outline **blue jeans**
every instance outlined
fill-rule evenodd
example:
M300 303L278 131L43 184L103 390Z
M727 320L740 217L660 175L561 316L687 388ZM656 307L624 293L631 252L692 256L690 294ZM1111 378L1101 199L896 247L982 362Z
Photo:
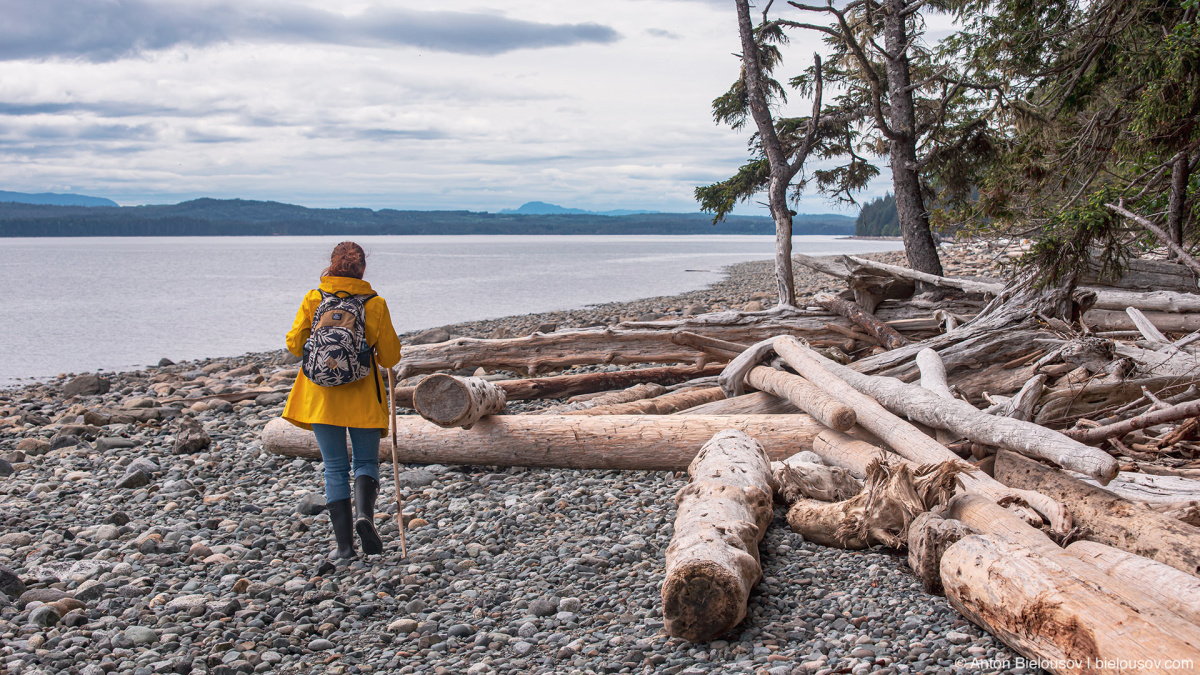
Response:
M312 424L313 431L320 449L324 465L325 491L327 503L343 500L351 497L350 477L351 465L348 457L346 436L348 430L353 450L353 474L355 478L362 475L367 475L378 480L378 449L382 430L336 426L323 424Z

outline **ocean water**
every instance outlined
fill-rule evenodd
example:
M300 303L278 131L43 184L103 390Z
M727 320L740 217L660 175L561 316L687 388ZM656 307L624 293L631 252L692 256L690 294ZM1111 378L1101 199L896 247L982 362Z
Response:
M0 387L64 373L140 368L166 357L176 361L280 349L304 292L316 286L338 237L165 237L161 238L48 238L0 239L0 286L5 293L6 319L0 323ZM774 238L767 236L377 236L356 238L368 253L366 279L387 301L398 332L470 320L563 309L695 290L720 279L722 267L736 262L773 258ZM817 255L898 249L899 243L849 240L823 236L797 236L794 251Z

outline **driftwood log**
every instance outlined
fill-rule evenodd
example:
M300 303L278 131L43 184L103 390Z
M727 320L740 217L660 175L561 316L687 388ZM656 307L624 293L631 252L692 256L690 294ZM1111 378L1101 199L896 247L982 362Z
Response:
M844 501L861 492L862 485L848 470L818 463L819 457L807 450L781 461L771 463L772 476L775 483L775 499L777 503L790 504L800 499L810 499L828 502Z
M811 351L793 340L777 338L775 351L802 375L819 386L832 396L853 408L861 425L887 444L898 454L918 464L937 464L960 459L954 453L891 412L874 399L858 391L824 366L833 363L814 355ZM966 490L979 493L994 501L1011 501L1015 496L1050 520L1055 531L1066 532L1070 527L1070 518L1061 505L1033 491L1014 492L981 471L976 470L963 473L958 476ZM1025 512L1026 517L1036 520L1037 514Z
M1179 476L1157 475L1135 472L1121 472L1114 480L1103 488L1133 502L1144 502L1153 507L1160 505L1177 504L1181 506L1189 502L1200 501L1200 480ZM1078 473L1071 476L1084 482L1098 486L1094 481Z
M656 397L584 409L565 413L569 415L667 415L701 405L724 399L724 394L719 387L705 387L688 389L664 394Z
M798 375L763 366L756 366L750 370L745 380L746 384L757 389L787 400L796 407L806 412L825 425L840 431L849 431L856 423L856 416L851 408L832 398L819 388Z
M813 441L813 451L828 465L846 469L853 476L861 480L866 478L868 468L874 461L882 459L891 464L901 463L910 461L890 452L836 430L828 429L820 433ZM915 468L916 464L911 463L910 468Z
M399 416L396 424L400 462L422 464L552 467L583 469L680 471L686 469L698 449L717 432L728 428L742 431L759 440L772 460L780 460L812 447L812 441L825 427L807 415L684 416L560 416L498 415L481 418L471 430L440 428L417 416ZM320 452L312 433L277 418L264 426L261 437L267 453L320 460ZM391 462L390 449L381 446L380 459Z
M1076 541L1065 548L1066 552L1071 554L1099 569L1119 582L1135 589L1166 608L1196 625L1200 625L1200 579L1158 562L1117 548L1090 541Z
M961 495L950 501L944 516L957 519L984 534L965 537L945 551L941 563L941 576L947 599L959 611L1025 656L1063 663L1073 661L1082 665L1056 668L1055 672L1102 673L1130 672L1129 666L1105 667L1102 662L1110 660L1191 658L1200 663L1200 629L1142 594L1058 547L1048 537L993 503L974 495ZM1161 667L1132 670L1139 672L1179 672Z
M1156 512L1143 504L1129 501L1102 488L1085 483L1015 453L1001 451L996 457L995 476L1005 484L1019 489L1035 490L1069 505L1072 515L1080 526L1088 529L1093 540L1153 559L1192 575L1200 577L1200 529Z
M741 431L726 430L713 435L687 467L691 482L676 495L677 514L672 541L666 552L666 566L662 592L664 624L668 634L695 642L709 641L730 630L745 618L750 591L762 578L758 546L773 516L771 479L768 455L759 443Z
M693 408L676 412L675 415L730 415L753 414L794 414L803 412L789 401L774 395L760 391L730 398L725 398Z
M443 428L459 427L468 429L483 416L498 414L504 410L506 401L504 390L483 379L458 377L442 374L435 374L426 378L417 386L413 396L413 406L423 418Z
M848 319L860 327L887 349L894 349L908 344L908 340L903 337L893 328L882 322L869 311L854 302L848 301L828 293L817 294L813 301L819 305Z
M1121 437L1133 431L1165 423L1174 422L1188 418L1200 416L1200 399L1157 410L1152 410L1120 422L1095 428L1065 431L1064 434L1081 442L1088 443L1097 443L1111 437Z
M917 516L910 525L908 536L908 564L920 581L925 591L931 594L944 595L941 579L940 563L946 549L963 538L978 532L960 521L952 519L945 519L933 512L925 512Z
M1051 461L1104 482L1111 480L1118 472L1117 462L1106 453L1068 438L1055 431L1017 419L990 416L961 400L945 399L919 386L909 385L892 378L867 376L828 360L806 348L793 338L783 337L776 340L775 349L791 366L811 381L819 379L821 369L839 378L862 394L869 396L892 412L938 429L945 429L975 442L1014 450ZM903 451L892 442L893 447L903 455Z
M666 387L656 383L641 383L625 389L603 393L586 400L549 407L529 414L547 415L568 414L588 410L594 408L640 400L660 396L667 393Z

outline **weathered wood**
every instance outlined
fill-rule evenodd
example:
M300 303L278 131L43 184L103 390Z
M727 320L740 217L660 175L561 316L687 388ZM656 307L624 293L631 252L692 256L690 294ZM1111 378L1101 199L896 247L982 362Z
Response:
M910 525L908 536L908 564L918 578L927 593L943 596L940 568L941 559L946 549L961 539L978 532L960 521L952 519L947 520L932 512L926 512L918 515Z
M1200 529L1162 515L1137 502L1132 502L1102 488L1088 484L1014 453L1002 451L996 456L995 475L1002 483L1020 489L1035 490L1069 505L1078 526L1089 529L1093 540L1153 559L1195 576L1200 576Z
M622 390L607 392L583 401L553 406L531 413L540 415L555 414L569 414L595 408L660 396L666 393L666 387L656 383L642 383Z
M863 440L858 439L836 430L828 429L817 435L813 441L813 451L828 465L845 469L853 476L861 480L866 478L869 466L878 459L891 464L909 463L911 468L916 468L917 464Z
M413 406L423 418L445 428L461 427L469 430L482 416L498 414L504 410L506 402L504 390L485 380L473 377L467 378L435 373L418 384L413 396Z
M816 355L796 341L785 338L776 338L775 350L799 373L831 395L854 409L860 424L890 446L896 453L919 464L933 464L958 461L958 456L888 410L873 398L860 392L828 368L831 362ZM967 491L976 492L996 501L1018 497L1038 512L1050 520L1056 531L1065 532L1070 529L1070 519L1061 505L1035 492L1026 491L1016 494L979 470L961 473L959 478ZM1026 517L1033 519L1037 517L1034 513L1026 513Z
M1117 474L1118 468L1116 461L1106 453L1066 437L1052 430L1025 421L987 415L964 401L943 399L928 390L890 378L867 376L823 358L803 346L793 338L783 337L775 340L775 351L799 372L816 383L822 369L877 402L890 411L938 429L946 429L975 442L1010 449L1055 462L1061 466L1089 475L1105 483ZM901 455L905 454L901 447L888 441ZM934 452L945 447L935 444ZM871 431L884 438L879 432L868 426ZM862 414L859 407L855 406L856 413ZM910 437L907 442L920 441Z
M1133 472L1122 472L1104 488L1119 496L1134 502L1144 502L1149 505L1174 504L1181 504L1194 501L1200 501L1200 480L1180 476L1156 475ZM1095 484L1092 480L1079 474L1072 474L1073 477L1090 484Z
M965 292L990 295L998 295L1003 289L1005 285L1001 282L983 282L965 279L933 275L911 269L870 260L853 256L842 256L848 261L859 266L887 273L899 277L939 287L954 288Z
M1046 374L1038 374L1029 380L1010 401L1005 407L1001 414L1022 421L1029 421L1033 415L1033 410L1044 392L1044 385L1048 378Z
M948 601L959 612L1026 657L1042 663L1054 674L1098 675L1136 672L1179 674L1179 664L1200 662L1200 630L1157 604L1152 610L1149 601L1133 604L1110 594L1115 581L1104 577L1106 584L1098 587L1091 579L1104 574L1093 568L1088 580L1080 579L1080 569L1088 566L1066 554L1056 556L992 535L969 535L948 548L941 559L941 578Z
M861 491L863 485L846 470L839 467L833 467L811 461L806 461L805 456L815 459L810 451L805 451L781 461L771 463L772 476L776 486L775 493L775 502L789 504L803 498L829 502L842 501L852 497Z
M695 642L711 640L730 630L745 618L750 591L762 578L758 546L773 516L771 479L768 456L759 443L741 431L725 430L713 435L687 467L691 481L675 497L677 512L672 540L666 552L665 574L662 589L664 627L668 634Z
M943 399L952 400L954 397L948 386L945 366L937 352L930 349L922 349L916 356L916 362L920 372L920 386L936 394Z
M1148 412L1117 423L1089 429L1065 430L1063 434L1085 443L1096 443L1112 437L1121 437L1133 431L1153 426L1177 421L1189 418L1200 416L1200 399L1156 410L1152 409Z
M697 378L718 375L723 366L717 364L710 364L700 368L692 366L676 366L630 369L616 371L585 373L526 379L494 381L496 385L504 389L508 400L524 400L542 398L560 398L581 394L627 388L636 384L651 383L667 386L684 382Z
M568 415L665 415L726 398L720 387L709 387L707 388L694 388L665 394L651 398L578 410L564 413Z
M788 400L776 396L765 392L755 392L731 398L726 398L685 410L678 411L673 415L740 415L745 414L760 415L783 414L795 414L803 412Z
M1149 378L1129 379L1094 379L1080 384L1065 383L1061 381L1043 394L1042 404L1035 417L1035 423L1042 425L1051 424L1065 420L1072 415L1087 415L1093 412L1137 400L1143 396L1142 387L1156 392L1168 387L1181 384L1176 376L1158 376Z
M771 459L779 460L811 448L813 438L827 428L806 415L681 416L559 416L497 415L482 418L471 430L439 428L417 416L400 416L396 425L401 462L420 464L553 467L563 468L679 471L685 469L703 443L723 429L739 429L762 443ZM268 423L261 434L265 451L279 455L320 459L320 453L312 432L303 430L279 418ZM381 448L381 458L391 461L390 453Z
M1200 625L1200 579L1148 558L1126 552L1120 549L1095 542L1080 540L1066 547L1066 552L1099 569L1122 584L1134 589L1178 615L1196 625Z
M725 359L731 359L747 349L745 345L698 334L688 331L677 330L670 333L670 339L674 343L691 347Z
M1166 338L1141 311L1136 307L1126 307L1125 312L1133 322L1136 328L1143 336L1148 341L1162 345L1170 345L1171 341Z
M757 366L750 371L746 378L746 383L758 390L764 391L787 400L825 425L841 431L848 431L857 423L854 411L840 402L833 399L822 390L798 375L763 366Z
M1187 333L1200 329L1200 312L1180 313L1172 313L1156 311L1143 311L1143 316L1159 331L1171 333ZM1136 330L1136 325L1124 310L1093 308L1084 313L1082 321L1095 331L1113 331Z
M827 293L817 294L814 300L817 304L843 316L862 328L883 346L888 349L894 349L908 344L908 340L902 336L895 330L855 303Z
M1161 244L1165 246L1185 265L1189 268L1193 276L1200 275L1200 262L1194 258L1176 242L1172 240L1171 236L1150 220L1126 209L1122 203L1115 204L1104 204L1107 208L1137 223L1155 235Z

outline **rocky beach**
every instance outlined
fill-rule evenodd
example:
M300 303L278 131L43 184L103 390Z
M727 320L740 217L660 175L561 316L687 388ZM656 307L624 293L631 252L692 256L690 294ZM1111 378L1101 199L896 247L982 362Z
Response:
M752 591L747 620L724 639L698 645L664 635L660 594L665 550L672 537L676 495L687 475L651 472L498 469L476 466L401 466L409 556L400 557L390 465L382 465L379 526L387 552L337 564L326 561L333 539L324 505L320 462L271 456L262 450L259 430L279 414L296 372L295 359L280 351L160 366L135 372L64 374L51 381L0 391L0 670L6 673L350 673L750 673L763 674L1037 672L998 641L963 619L944 599L925 593L901 554L881 548L855 552L818 546L789 531L780 508L760 549L765 579ZM646 321L726 309L761 309L775 298L772 263L765 261L733 265L724 280L705 289L674 296L458 324L401 336L403 344L442 341L452 336L503 337L636 319ZM980 274L1006 254L969 243L943 246L948 274ZM838 281L798 266L795 285L802 298L839 288ZM513 413L562 402L545 399L508 406ZM899 264L902 252L866 256Z

